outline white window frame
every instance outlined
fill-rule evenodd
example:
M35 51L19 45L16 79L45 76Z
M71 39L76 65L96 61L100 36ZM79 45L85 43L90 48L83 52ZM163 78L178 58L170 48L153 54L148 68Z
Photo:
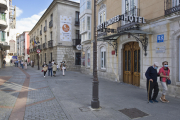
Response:
M105 47L101 47L100 51L101 55L101 69L106 69L106 48Z
M90 49L88 49L87 52L87 67L90 67Z
M99 25L104 22L106 21L106 7L104 4L105 7L101 8L100 6L100 9L98 13L98 25ZM102 20L102 21L101 22L101 20Z
M172 0L172 7L178 6L179 4L179 0Z

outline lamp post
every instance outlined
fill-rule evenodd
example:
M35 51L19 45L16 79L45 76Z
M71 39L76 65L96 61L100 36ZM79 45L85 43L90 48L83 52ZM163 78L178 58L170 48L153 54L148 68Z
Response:
M92 90L92 95L91 108L96 109L100 108L99 100L98 93L99 95L99 90L98 86L99 88L99 83L97 73L97 45L96 30L96 0L94 0L94 35L93 50L93 75Z
M38 70L40 70L39 63L39 52L37 52L38 56ZM37 44L38 45L41 43L38 41Z

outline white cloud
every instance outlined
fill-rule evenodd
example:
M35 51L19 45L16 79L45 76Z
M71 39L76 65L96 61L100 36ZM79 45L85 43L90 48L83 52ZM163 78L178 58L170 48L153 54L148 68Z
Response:
M19 17L23 12L23 10L22 10L18 7L16 7L16 17Z
M16 21L16 33L20 33L20 34L24 32L24 31L28 31L32 30L32 29L36 24L39 20L46 10L41 11L40 13L32 15L32 16L27 18L23 18L19 20Z

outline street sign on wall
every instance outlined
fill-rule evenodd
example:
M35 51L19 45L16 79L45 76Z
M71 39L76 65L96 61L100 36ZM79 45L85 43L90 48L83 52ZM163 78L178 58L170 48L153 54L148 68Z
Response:
M40 53L41 52L40 49L37 49L37 53Z
M164 41L164 34L160 34L162 35L157 35L157 43L165 42Z
M166 47L164 46L158 46L160 47L156 47L156 53L165 53Z

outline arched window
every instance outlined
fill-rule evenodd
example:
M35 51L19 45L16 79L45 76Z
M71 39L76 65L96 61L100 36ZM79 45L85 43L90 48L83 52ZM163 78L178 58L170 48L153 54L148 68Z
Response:
M106 51L105 47L102 47L101 50L101 68L106 68Z
M87 67L90 67L90 48L87 52Z
M103 3L100 7L98 14L98 24L101 24L106 21L106 5L104 4Z

